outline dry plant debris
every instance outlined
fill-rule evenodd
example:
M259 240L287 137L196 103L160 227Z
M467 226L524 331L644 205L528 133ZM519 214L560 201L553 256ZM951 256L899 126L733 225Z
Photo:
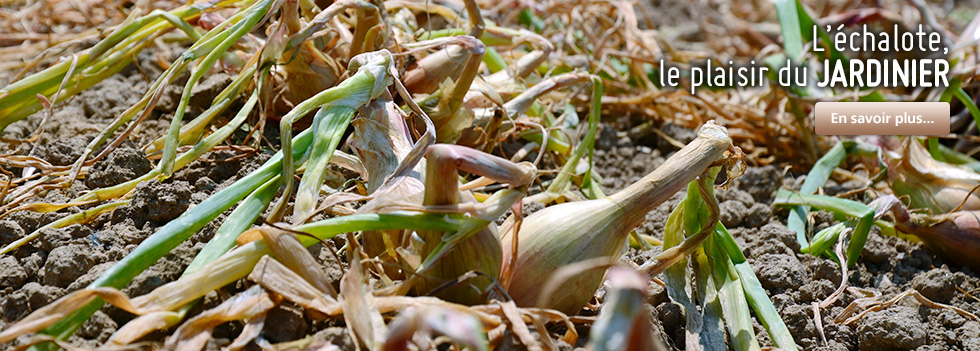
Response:
M0 323L0 345L21 349L212 349L229 324L234 331L221 349L415 350L420 349L655 350L680 347L692 350L806 349L848 341L841 330L910 296L926 306L977 320L964 302L929 298L926 291L906 290L885 301L877 291L856 289L869 267L867 249L883 234L918 238L941 260L977 269L980 163L971 157L978 138L840 140L815 136L806 117L815 101L895 99L955 101L956 127L975 134L980 112L975 104L976 38L954 34L926 2L869 5L852 2L807 3L604 1L218 0L177 3L165 1L0 1L0 131L4 131L0 160L0 261L13 263L0 276L0 292L30 279L61 284L59 293ZM945 90L872 89L860 92L816 91L775 86L690 92L657 85L658 60L688 68L698 60L735 58L762 61L788 56L817 62L791 34L805 24L851 24L926 23L953 45L955 85ZM802 257L830 265L840 281L806 299L785 295L759 261ZM762 224L772 220L771 202L789 208L785 242L760 244L746 233L738 208L750 205ZM275 340L267 332L287 308L318 328L343 326L343 339L316 333ZM609 159L643 149L630 143L653 137L661 144L657 161L610 176ZM120 325L83 347L72 335L107 313L125 314ZM139 290L132 284L183 249L185 261L168 268L168 278ZM74 257L88 279L60 278L59 256ZM73 139L65 117L80 108L88 133ZM85 256L68 251L86 240L97 246L126 243ZM783 181L805 173L807 180L776 193ZM819 229L813 209L837 215ZM669 326L654 316L676 310L682 314ZM808 308L802 329L791 311L796 305ZM855 182L837 197L826 194L833 184ZM13 293L0 300L8 310L17 303ZM777 175L757 181L759 170L773 170ZM30 260L38 272L24 272L21 264ZM821 310L835 311L836 320L824 320ZM867 293L857 299L843 293L848 289ZM974 18L961 34L980 26ZM654 216L659 231L647 231ZM865 349L871 341L845 347Z

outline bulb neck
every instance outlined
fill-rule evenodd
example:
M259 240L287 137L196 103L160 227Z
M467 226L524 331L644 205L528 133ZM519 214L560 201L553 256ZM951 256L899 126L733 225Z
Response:
M663 173L658 172L662 167L628 187L607 197L614 205L619 206L622 219L631 229L641 225L645 220L647 214L655 209L674 194L686 186L698 174L692 174L690 178L679 175L667 178L663 178Z
M619 206L624 213L626 223L638 227L644 221L646 214L654 209L703 173L715 162L723 157L725 151L732 147L731 141L723 127L709 123L702 130L698 137L687 145L669 157L661 166L635 183L607 197L613 202Z

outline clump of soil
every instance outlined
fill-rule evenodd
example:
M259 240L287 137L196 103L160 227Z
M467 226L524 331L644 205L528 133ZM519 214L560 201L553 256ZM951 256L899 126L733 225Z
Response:
M49 143L44 144L39 146L35 156L55 166L62 166L71 165L81 155L89 141L88 137L75 137L64 139L60 138L53 140Z
M85 180L85 185L91 189L95 189L114 186L136 178L147 173L152 169L152 165L141 151L130 147L121 147L114 150L104 159L94 164L89 170Z
M135 225L142 228L146 222L153 222L157 226L162 225L182 214L190 205L191 195L194 189L187 181L174 180L166 182L144 182L138 185L135 190L136 194L131 202L127 205L117 209L112 215L114 221L121 221L129 219L136 219Z

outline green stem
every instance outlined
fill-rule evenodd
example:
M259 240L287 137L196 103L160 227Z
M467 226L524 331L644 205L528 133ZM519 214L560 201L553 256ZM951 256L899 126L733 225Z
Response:
M203 134L210 123L230 106L232 102L238 98L240 93L250 84L257 69L257 65L251 64L244 68L233 81L214 98L210 107L195 118L183 126L179 133L180 146L188 143L193 142L197 135ZM145 151L149 154L160 150L165 146L166 136L163 136L153 141Z
M601 81L598 77L592 77L593 90L591 97L592 101L589 113L588 130L581 143L574 150L554 180L547 189L548 193L559 194L564 193L571 185L571 179L574 174L580 160L587 153L591 154L594 149L594 145L601 113L601 98L604 92L604 87ZM590 171L591 169L591 156L590 158Z
M356 57L352 64L358 64L356 73L333 88L325 90L302 102L295 107L280 120L280 126L281 140L290 140L292 135L292 124L297 120L315 109L326 105L333 106L344 106L355 109L381 94L391 81L388 70L391 63L390 54L384 53L380 54L366 53ZM294 164L292 159L286 158L281 161L284 181L284 191L273 212L272 219L280 219L285 212L287 200L292 192ZM286 153L292 153L291 145L283 142L282 151ZM320 120L314 120L314 125L318 124Z
M182 55L178 61L183 65L207 53L203 60L199 63L185 85L181 98L174 116L170 124L162 157L160 161L162 175L169 177L173 171L181 123L191 96L193 87L226 52L234 44L257 25L271 9L274 0L264 0L241 12L247 14L230 28L226 30L220 26L212 30L193 47ZM232 22L236 18L232 16L226 23ZM207 39L211 33L216 33L213 38Z
M756 276L754 271L735 241L723 224L718 223L715 230L714 236L717 246L726 252L734 265L737 272L747 301L761 323L767 331L774 345L782 350L793 351L798 349L793 337Z
M324 181L330 160L355 114L356 109L345 106L324 106L317 114L315 118L317 123L313 128L316 132L306 168L298 187L294 205L293 223L299 223L312 214L315 209L321 185ZM363 100L362 104L368 102Z

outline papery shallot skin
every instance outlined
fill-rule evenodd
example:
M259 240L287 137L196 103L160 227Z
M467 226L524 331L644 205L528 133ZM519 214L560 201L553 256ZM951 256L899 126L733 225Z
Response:
M957 264L969 267L975 271L980 271L980 211L957 211L945 215L931 216L913 214L908 222L900 222L896 224L898 229L912 234L919 238L931 251Z
M927 209L935 213L948 213L955 210L980 210L980 193L971 191L980 183L980 174L964 167L935 160L921 144L910 139L906 143L904 151L901 155L886 153L885 161L888 165L888 183L897 196L909 196L909 208L922 209Z
M726 152L734 147L726 129L709 121L700 131L697 138L666 160L664 164L642 179L617 193L604 198L553 205L523 219L517 241L518 251L515 258L510 254L514 239L512 233L513 221L509 219L501 227L504 258L500 282L519 306L530 307L538 305L541 289L550 276L562 266L590 259L603 257L616 258L622 254L630 231L642 224L647 214L708 169L712 165L723 158ZM591 269L575 276L564 282L555 294L540 306L574 314L587 304L602 282L605 269Z

